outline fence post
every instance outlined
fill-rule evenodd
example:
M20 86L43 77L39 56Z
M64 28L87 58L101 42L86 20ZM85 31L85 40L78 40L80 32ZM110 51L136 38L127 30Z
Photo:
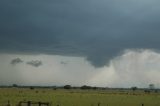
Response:
M49 103L47 103L47 106L49 106Z
M41 102L38 102L38 105L41 106Z
M99 102L98 105L99 106L102 104Z
M19 101L18 106L21 106L21 102L20 103Z
M31 106L31 101L28 101L27 106Z
M10 101L8 99L7 106L10 106Z

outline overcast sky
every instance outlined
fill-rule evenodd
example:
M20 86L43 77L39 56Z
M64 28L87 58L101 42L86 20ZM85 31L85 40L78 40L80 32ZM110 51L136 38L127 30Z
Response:
M160 29L160 15L159 13L160 9L160 0L44 0L1 0L0 4L0 76L3 75L0 79L0 84L9 84L13 83L26 84L30 85L31 84L54 85L52 84L62 85L67 83L75 85L89 84L100 86L129 87L133 85L144 87L151 83L156 83L160 88L160 78L158 78L157 73L160 73L159 69L160 59L159 61ZM31 76L38 73L40 77ZM14 70L14 75L10 74ZM126 79L123 82L124 75ZM77 77L78 75L82 76Z

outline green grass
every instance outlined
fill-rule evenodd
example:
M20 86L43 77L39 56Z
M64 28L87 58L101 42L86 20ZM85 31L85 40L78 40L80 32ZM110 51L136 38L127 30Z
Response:
M8 88L1 88L0 91L0 104L1 106L5 106L6 105L8 100L10 101L11 105L12 106L16 106L16 104L20 101L25 101L23 100L30 101L52 102L52 106L56 106L58 104L61 106L98 106L98 103L102 103L101 104L100 106L141 106L142 103L144 103L144 106L160 106L160 94L156 93L158 94L152 93L154 94L146 94L140 91L138 91L133 94L133 92L129 91L122 92L118 91L106 91L98 90L94 91L92 90L88 91L78 90L66 90L58 89L60 90L44 89L36 89L32 90L28 89Z

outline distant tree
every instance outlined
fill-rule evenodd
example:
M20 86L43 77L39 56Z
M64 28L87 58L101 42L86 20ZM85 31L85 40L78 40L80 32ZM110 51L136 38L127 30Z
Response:
M18 85L17 84L13 84L12 87L18 87Z
M90 86L85 85L81 86L81 89L85 90L86 89L91 89L93 87Z
M157 88L156 90L154 90L155 93L159 93L158 92Z
M57 90L57 88L53 88L53 90Z
M57 87L55 86L51 87L54 89L52 90L57 90Z
M138 88L136 87L131 87L132 91L136 91Z
M146 89L145 91L144 89L144 92L149 94L151 91Z
M64 89L71 89L72 88L71 85L66 85L65 84Z
M155 85L153 84L149 84L149 88L150 90L154 90L155 89Z
M29 87L31 88L29 89L34 90L34 87L32 86Z
M96 87L92 87L93 90L97 90L99 88Z
M72 89L78 89L78 87L72 87Z

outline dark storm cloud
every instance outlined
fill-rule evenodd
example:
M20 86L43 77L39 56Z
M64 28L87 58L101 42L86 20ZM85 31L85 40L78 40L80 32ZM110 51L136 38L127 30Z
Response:
M26 63L26 64L36 67L38 67L42 65L42 61L37 60L33 60Z
M24 62L19 58L14 58L16 59L11 60L11 64L14 65Z
M82 56L86 57L94 66L99 67L104 65L111 59L116 56L124 50L127 49L143 48L144 49L160 49L160 35L160 15L159 13L160 9L159 5L160 1L156 0L90 0L27 0L1 0L0 3L0 48L1 52L14 52L35 53L56 54L61 55Z

